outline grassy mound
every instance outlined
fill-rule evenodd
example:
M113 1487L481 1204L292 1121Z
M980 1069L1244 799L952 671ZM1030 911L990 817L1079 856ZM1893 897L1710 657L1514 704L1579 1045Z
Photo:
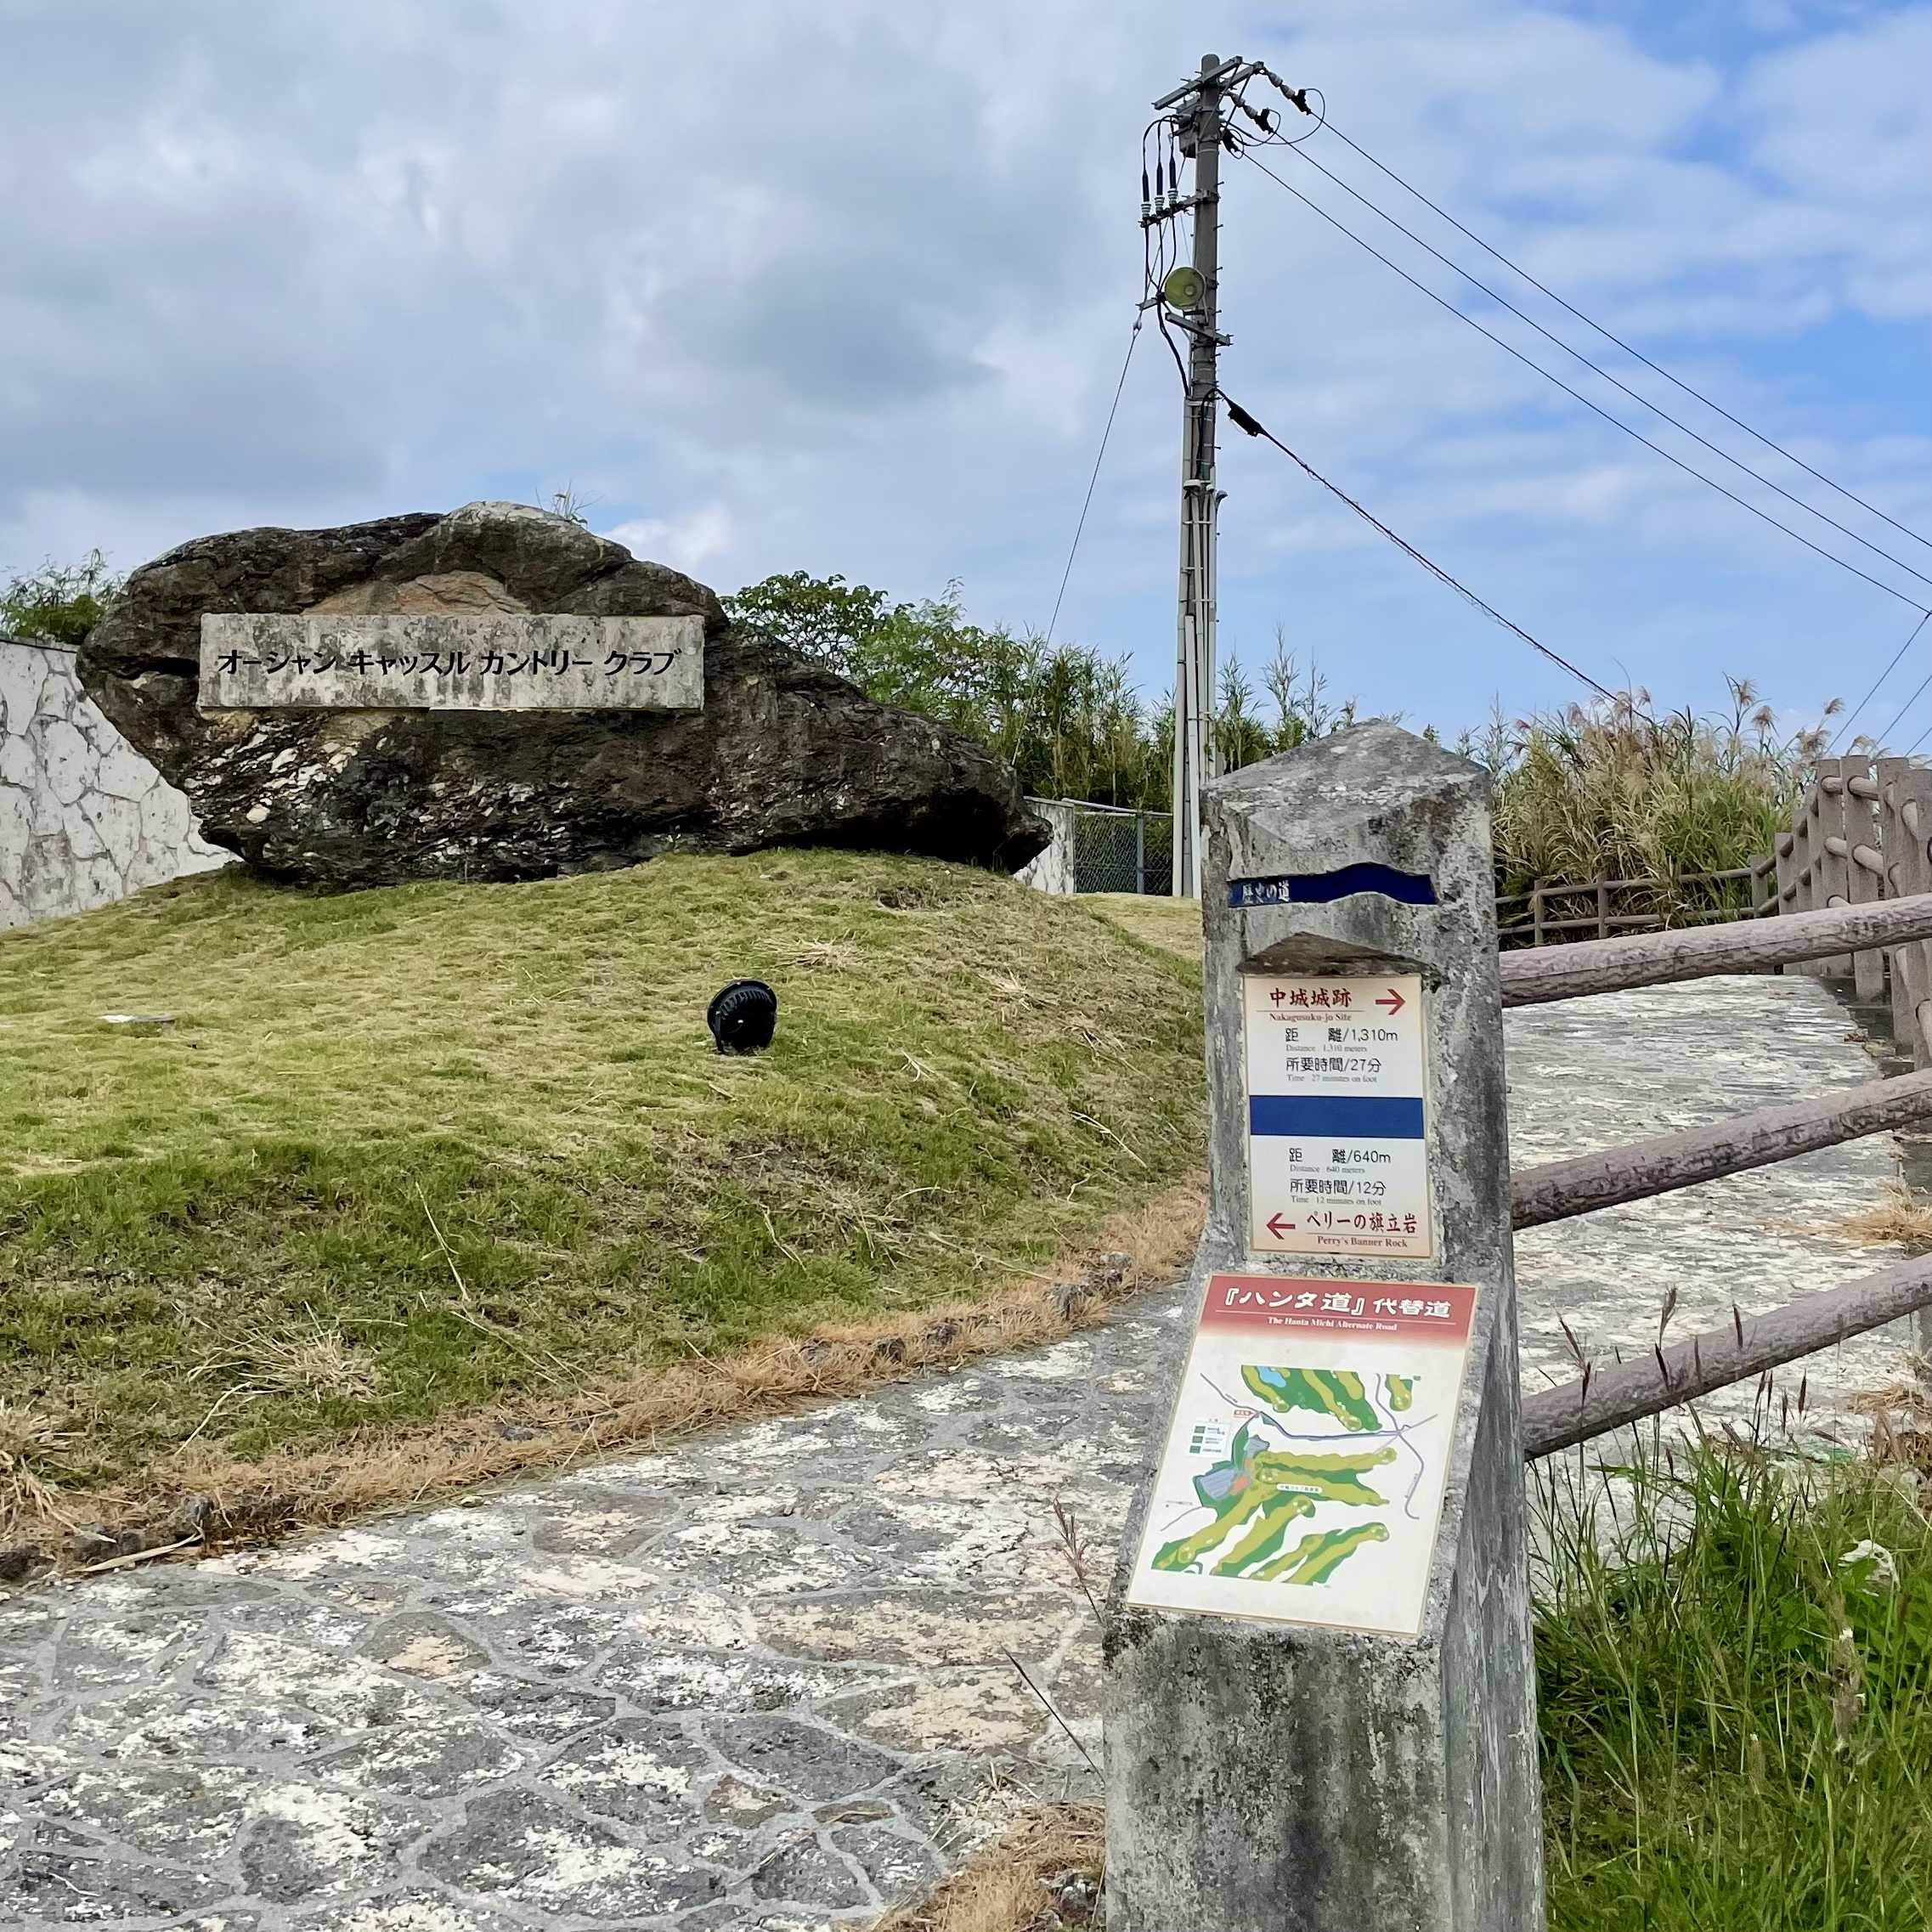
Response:
M0 936L0 1511L25 1511L37 1494L138 1480L185 1446L245 1460L730 1351L825 1320L890 1315L997 1285L1082 1240L1199 1164L1202 1108L1198 974L1089 907L962 867L868 856L805 850L733 860L669 857L631 871L517 886L432 885L323 897L212 875L73 918ZM745 974L769 979L781 996L777 1042L752 1059L715 1055L703 1015L716 987ZM112 1012L176 1015L152 1033L103 1024Z

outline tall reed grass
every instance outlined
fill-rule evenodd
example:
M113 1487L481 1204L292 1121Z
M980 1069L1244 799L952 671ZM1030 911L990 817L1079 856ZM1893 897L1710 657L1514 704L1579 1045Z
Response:
M1774 834L1789 818L1823 745L1817 728L1786 732L1748 681L1729 679L1730 709L1703 717L1686 710L1654 716L1648 693L1640 691L1506 723L1499 715L1483 739L1466 747L1490 765L1496 777L1494 830L1500 892L1521 893L1539 882L1615 878L1656 882L1646 891L1619 895L1618 912L1651 913L1666 924L1685 923L1710 911L1743 911L1748 896L1748 881L1706 887L1686 883L1687 876L1737 868L1771 851Z

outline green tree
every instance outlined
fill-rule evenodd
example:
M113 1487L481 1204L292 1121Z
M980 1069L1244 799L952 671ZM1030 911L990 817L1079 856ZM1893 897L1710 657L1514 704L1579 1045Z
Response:
M1353 698L1336 704L1326 697L1326 681L1312 662L1304 671L1287 648L1283 627L1276 625L1272 655L1263 674L1263 686L1274 713L1272 723L1256 713L1257 695L1236 652L1231 647L1220 669L1218 701L1213 723L1216 746L1224 770L1234 770L1294 749L1312 740L1355 723L1358 706Z
M878 630L889 612L886 595L866 585L849 584L841 574L819 579L800 571L770 576L721 600L734 624L777 644L804 658L823 664L844 675L850 675L861 643Z
M76 648L84 641L120 585L121 579L109 569L102 552L96 548L76 564L60 566L48 560L37 573L14 577L0 591L0 634Z
M939 598L895 603L871 586L796 572L767 577L723 600L734 623L849 678L875 698L932 716L976 737L1014 766L1029 794L1164 811L1170 802L1172 723L1171 705L1150 710L1132 688L1125 660L1107 658L1087 647L969 622L957 580ZM1277 630L1276 649L1263 680L1276 715L1272 724L1255 715L1256 693L1235 656L1223 665L1214 732L1224 762L1232 769L1353 721L1353 706L1330 704L1318 672L1299 670Z

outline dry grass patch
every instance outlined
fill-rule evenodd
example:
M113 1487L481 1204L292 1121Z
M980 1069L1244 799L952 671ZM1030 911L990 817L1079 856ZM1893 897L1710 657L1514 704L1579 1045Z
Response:
M1932 1201L1901 1182L1887 1183L1878 1202L1832 1225L1831 1233L1861 1244L1893 1244L1919 1247L1932 1247Z
M58 1456L65 1433L56 1421L34 1409L0 1401L0 1524L29 1522L68 1528L71 1520L59 1506L58 1483L44 1473Z
M1201 907L1198 901L1156 895L1113 893L1079 895L1082 905L1093 907L1127 932L1199 968L1202 950Z
M590 1449L641 1438L624 1391L847 1328L875 1332L952 1303L993 1303L1199 1170L1203 1124L1198 974L1125 935L1099 911L967 868L873 856L804 850L730 859L670 857L626 872L517 886L437 885L325 896L217 874L0 938L0 1402L58 1425L0 1494L0 1531L176 1492L199 1472L285 1494L281 1472L370 1462L364 1445L400 1443L433 1489L471 1466L478 1429L550 1404ZM703 1016L719 984L755 974L779 989L778 1039L754 1059L716 1056ZM100 1013L172 1011L177 1024L151 1035L101 1026ZM649 1428L689 1426L678 1398Z
M76 1493L33 1477L32 1455L57 1449L59 1432L46 1421L0 1407L0 1499L24 1572L64 1568L274 1538L661 1443L712 1426L745 1422L873 1389L918 1372L958 1367L1019 1347L1045 1345L1094 1326L1128 1296L1172 1280L1192 1252L1206 1206L1205 1182L1196 1176L1110 1222L1101 1232L1109 1246L1051 1278L890 1319L821 1327L807 1335L772 1339L729 1356L598 1381L566 1394L527 1398L413 1429L360 1432L319 1451L284 1449L243 1461L194 1438L128 1483ZM333 1352L321 1347L322 1372L335 1373ZM314 1372L299 1356L291 1373Z
M1060 1928L1097 1926L1103 1921L1097 1898L1104 1849L1102 1815L1098 1805L1068 1804L1041 1808L999 1836L923 1900L898 1909L879 1922L875 1932L1058 1932Z

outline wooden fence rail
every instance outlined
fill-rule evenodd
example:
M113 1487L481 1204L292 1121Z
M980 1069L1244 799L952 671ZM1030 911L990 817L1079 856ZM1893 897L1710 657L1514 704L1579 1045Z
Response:
M1912 1054L1913 1074L1530 1170L1513 1177L1512 1223L1521 1228L1641 1199L1858 1136L1922 1121L1932 1103L1932 769L1890 757L1826 759L1771 854L1745 868L1701 876L1695 884L1721 889L1748 878L1748 903L1724 924L1698 924L1680 907L1674 929L1615 936L1619 927L1664 923L1612 912L1613 893L1627 880L1539 886L1525 895L1529 917L1503 929L1532 944L1502 954L1502 1003L1517 1006L1724 973L1792 969L1847 982L1861 1003L1890 997L1895 1041ZM1575 1381L1528 1398L1522 1408L1525 1455L1533 1459L1594 1438L1903 1317L1932 1309L1932 1258L1921 1258L1754 1317L1734 1310L1731 1325L1626 1363L1584 1363ZM1549 903L1593 895L1595 916L1551 918ZM1590 936L1546 946L1579 931Z
M1512 1176L1512 1226L1521 1229L1649 1197L1878 1133L1920 1124L1932 1116L1932 1069L1887 1080L1864 1082L1824 1096L1760 1110L1726 1121L1529 1169Z
M1913 942L1932 941L1932 890L1914 896L1854 907L1846 905L1781 918L1640 935L1503 954L1500 963L1503 1004L1511 1008L1717 974L1743 974L1807 963L1855 947L1901 951Z
M1932 1258L1917 1257L1845 1286L1808 1296L1760 1316L1744 1316L1734 1308L1731 1323L1630 1361L1590 1368L1576 1380L1526 1397L1521 1408L1524 1456L1533 1460L1821 1350L1932 1306Z
M1762 890L1773 871L1773 861L1766 856L1739 868L1640 878L1604 878L1585 880L1541 879L1525 891L1498 895L1499 942L1505 947L1568 943L1579 934L1603 939L1617 933L1721 922L1777 912L1777 896ZM1639 911L1617 911L1616 906L1635 895L1647 903ZM1746 882L1741 904L1729 903L1737 882ZM1715 903L1697 905L1698 888ZM1579 913L1571 907L1579 901L1589 909Z

